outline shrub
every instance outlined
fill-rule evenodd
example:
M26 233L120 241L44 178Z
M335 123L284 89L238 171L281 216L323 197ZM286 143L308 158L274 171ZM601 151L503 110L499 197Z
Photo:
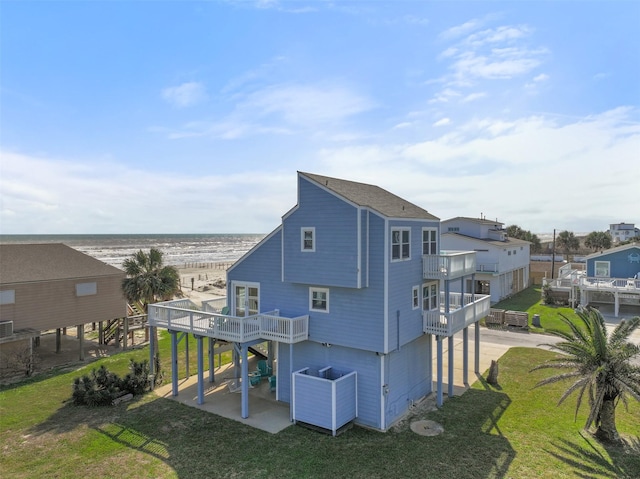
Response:
M111 405L115 399L126 394L139 395L145 393L149 388L149 368L148 361L137 362L132 359L129 366L130 371L123 379L111 372L103 365L98 370L94 369L90 375L85 375L75 379L72 388L72 399L75 405L86 405L91 407L100 406Z

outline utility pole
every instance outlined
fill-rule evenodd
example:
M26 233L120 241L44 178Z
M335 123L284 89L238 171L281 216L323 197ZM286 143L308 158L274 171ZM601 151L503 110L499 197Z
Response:
M555 263L555 249L556 233L556 229L554 229L553 232L552 254L552 268L551 277L552 281L554 279Z

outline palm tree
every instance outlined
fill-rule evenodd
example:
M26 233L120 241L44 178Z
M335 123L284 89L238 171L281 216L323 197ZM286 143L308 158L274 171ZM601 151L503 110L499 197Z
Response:
M559 233L557 240L557 245L562 249L568 254L572 251L578 250L580 246L580 240L575 236L573 232L567 231L566 230Z
M600 232L594 231L589 233L585 239L585 246L592 248L595 252L599 249L609 249L611 246L611 235L607 232Z
M143 303L145 312L148 308L148 304L161 300L169 300L180 291L180 280L178 270L172 266L164 266L163 261L163 253L157 249L151 248L148 254L140 250L123 262L123 267L127 276L122 283L122 289L127 300L133 302L139 301ZM157 329L154 328L154 334L152 338L154 345L154 356L155 376L158 380L161 376Z
M578 312L579 321L575 324L562 315L561 319L568 327L571 332L549 331L565 340L555 345L547 345L565 354L560 357L547 361L531 370L555 368L567 371L539 382L536 387L566 380L574 380L560 398L558 406L574 392L578 391L574 420L576 417L586 391L589 404L589 414L586 421L585 428L596 426L596 437L606 441L618 441L619 437L615 422L615 409L620 400L627 406L628 395L640 401L640 366L633 364L633 358L640 355L640 346L628 341L630 334L640 327L640 317L621 321L611 334L607 332L604 320L600 312L594 309Z

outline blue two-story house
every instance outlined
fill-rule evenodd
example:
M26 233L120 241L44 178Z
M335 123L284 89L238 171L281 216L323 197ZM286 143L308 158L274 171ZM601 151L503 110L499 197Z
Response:
M463 330L463 370L466 383L468 356L468 327L487 315L491 297L464 291L469 280L473 281L476 270L475 252L440 251L440 220L427 211L377 186L298 172L298 204L282 217L282 223L227 271L228 297L224 304L204 304L200 311L183 300L152 305L149 310L149 323L175 332L193 333L198 338L217 338L233 342L242 388L242 417L249 416L247 350L257 342L272 341L277 371L277 400L289 403L292 419L335 431L348 421L385 431L407 411L410 406L432 392L435 381L439 405L443 400L443 340L449 341L449 395L453 390L453 334ZM475 327L475 369L478 373L479 332ZM174 373L174 390L177 395L177 377ZM202 346L199 342L198 352L201 363Z

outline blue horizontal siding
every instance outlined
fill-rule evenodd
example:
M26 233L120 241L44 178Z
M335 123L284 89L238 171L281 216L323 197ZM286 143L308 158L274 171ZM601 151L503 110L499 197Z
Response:
M358 256L357 230L358 208L311 183L303 178L299 178L299 203L295 210L283 220L284 236L284 278L285 282L356 288L358 284L359 269ZM303 227L315 227L315 252L301 252L301 231Z
M408 411L411 403L419 400L431 392L432 387L433 375L429 368L431 353L430 335L424 335L405 345L400 350L389 353L385 366L385 375L389 390L386 399L385 415L387 427Z
M294 374L295 380L294 399L295 403L294 408L294 419L328 429L332 429L332 386L331 381L323 380L313 377L300 374Z
M634 247L621 251L606 253L606 252L596 257L587 260L587 276L591 277L595 277L595 261L609 261L611 270L610 277L615 278L633 278L640 270L640 264L629 261L629 255L640 255L640 247Z

